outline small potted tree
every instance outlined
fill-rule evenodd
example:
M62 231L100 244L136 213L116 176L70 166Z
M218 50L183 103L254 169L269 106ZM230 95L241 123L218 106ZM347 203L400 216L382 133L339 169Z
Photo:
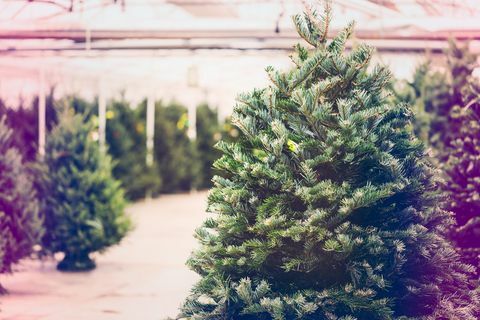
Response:
M58 125L47 138L44 166L47 173L41 187L45 197L45 224L46 232L43 238L43 245L46 251L53 253L61 252L65 255L62 261L58 264L57 269L64 271L83 271L95 268L95 262L90 258L90 253L103 250L112 245L119 243L129 230L131 222L124 212L125 203L123 193L119 182L112 177L112 166L110 157L100 149L99 144L95 136L96 131L92 121L68 108L60 115Z

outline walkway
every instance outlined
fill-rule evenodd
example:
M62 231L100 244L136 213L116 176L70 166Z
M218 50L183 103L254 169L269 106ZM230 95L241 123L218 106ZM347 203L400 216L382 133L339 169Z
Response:
M193 236L194 229L199 226L206 216L204 212L206 205L206 192L183 195L171 195L129 206L128 211L132 215L137 228L119 245L96 257L97 269L88 273L69 274L56 271L54 262L27 261L18 266L18 272L10 276L1 276L0 281L10 291L9 295L0 297L0 320L146 320L163 319L176 316L180 305L198 276L186 267L185 263L191 251L197 244Z

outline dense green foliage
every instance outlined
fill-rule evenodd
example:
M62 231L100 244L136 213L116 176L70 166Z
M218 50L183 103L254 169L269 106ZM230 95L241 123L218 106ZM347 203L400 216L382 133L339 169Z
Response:
M430 61L419 65L414 74L413 81L397 87L396 93L399 100L404 101L413 105L416 121L414 122L416 134L433 149L435 157L442 162L448 157L445 148L449 147L451 141L456 135L460 128L456 118L451 116L453 110L464 105L463 97L469 88L468 80L471 76L476 64L476 57L465 47L460 47L456 42L451 41L445 53L447 60L444 68L434 69Z
M396 88L397 99L414 103L416 116L415 126L416 132L432 149L436 164L442 169L445 182L442 186L448 196L445 202L446 208L454 212L457 224L450 231L450 235L466 262L479 268L480 240L480 229L478 225L480 204L480 173L477 168L480 145L480 132L478 128L479 115L478 104L478 79L474 78L472 74L476 64L477 56L452 41L449 48L445 53L447 58L444 69L433 71L430 63L424 63L417 68L413 81L406 86Z
M94 264L89 258L90 252L101 251L117 243L124 237L130 226L129 220L124 213L124 205L123 192L118 181L113 178L111 174L112 167L110 157L100 151L98 142L93 139L94 126L91 120L86 119L85 115L79 114L67 108L61 115L57 126L48 137L44 162L46 173L41 190L46 202L44 210L46 232L43 238L43 247L51 253L62 252L66 255L58 267L62 270L81 270L93 268Z
M451 223L450 214L438 207L437 184L421 143L409 130L412 113L405 104L391 104L386 96L390 73L382 66L369 67L372 48L359 44L347 53L344 46L352 31L352 24L328 42L327 35L330 16L328 6L325 13L319 20L310 14L293 18L300 35L314 50L298 44L292 57L295 67L285 73L267 67L271 83L269 87L240 95L232 121L244 134L237 143L219 142L218 147L224 155L214 164L225 176L214 178L215 187L210 192L208 210L216 215L195 232L201 244L187 264L202 277L183 306L183 317L191 319L331 319L343 320L406 319L475 319L474 312L479 300L466 281L473 269L459 262L457 254L443 235Z
M12 272L12 265L16 263L21 259L28 256L32 253L34 245L39 243L43 231L42 224L42 220L39 213L39 205L33 185L32 177L23 165L21 153L14 147L13 136L13 131L7 126L5 117L0 117L0 273ZM0 284L0 293L4 291Z
M195 143L196 147L199 168L197 176L196 187L200 189L208 188L212 186L211 180L214 175L214 171L213 164L216 159L220 157L220 152L213 147L220 139L222 135L217 111L211 108L206 104L202 104L197 108L196 115L196 130L197 134Z
M156 171L155 162L150 168L146 164L146 151L145 118L140 116L138 111L132 109L129 103L123 100L113 100L108 104L106 131L106 138L108 145L108 150L115 162L113 173L114 177L122 182L122 186L126 191L127 198L134 200L143 198L149 193L155 190L158 190L161 184L161 178Z
M188 137L187 132L189 126L186 108L176 103L164 104L160 101L156 102L154 161L151 165L146 165L146 101L142 102L137 108L133 108L125 99L111 99L107 105L106 141L109 153L113 160L113 176L120 181L128 199L135 200L151 195L187 191L193 188L201 189L210 187L214 171L212 164L220 154L213 146L222 137L228 140L235 140L238 136L238 130L232 127L228 120L220 123L218 119L217 111L206 104L198 106L196 123L197 139L193 140ZM7 107L0 99L0 115L6 115L8 125L16 130L13 138L13 144L23 153L25 162L32 162L36 157L38 146L38 98L35 98L30 107L19 106L15 108ZM55 100L53 90L47 97L47 129L49 133L57 123L58 114L56 108L61 108L61 104L68 103L75 112L84 115L86 119L98 122L98 100L91 102L74 95Z
M457 130L452 130L449 142L445 149L446 164L442 166L446 180L443 186L449 196L447 207L454 212L457 224L451 231L451 236L465 260L477 268L476 278L479 278L480 258L480 146L480 87L477 80L470 77L468 86L463 87L462 93L463 105L453 107L449 117L451 124Z
M444 170L446 177L446 181L444 188L449 194L448 208L454 212L457 224L451 231L451 235L457 246L460 252L467 262L478 268L480 267L480 170L480 126L479 122L480 118L480 96L477 92L476 102L471 105L467 108L461 108L457 106L453 111L450 117L458 122L460 129L455 138L450 141L450 145L447 149L448 157Z
M6 116L6 124L16 132L12 136L12 145L19 150L22 156L23 162L33 162L36 158L38 146L38 97L35 96L30 106L25 106L23 102L14 108L9 108L0 99L0 116ZM54 91L52 88L50 92L46 97L46 127L49 132L57 122L57 117L55 109Z
M157 174L162 178L162 186L153 194L166 193L171 193L181 191L187 191L192 188L197 170L195 159L195 149L194 145L187 135L188 123L187 108L176 103L172 103L165 105L160 101L155 102L155 124L154 147L154 159L158 170ZM146 111L146 103L140 106L144 115Z

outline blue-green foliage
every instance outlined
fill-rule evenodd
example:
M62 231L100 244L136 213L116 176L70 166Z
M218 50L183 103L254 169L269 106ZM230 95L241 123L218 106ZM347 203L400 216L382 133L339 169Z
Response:
M327 40L330 12L328 4L320 19L311 14L293 17L300 36L314 48L297 45L292 57L295 67L286 72L266 68L272 85L239 96L231 122L244 134L237 143L220 142L216 145L224 155L214 164L224 175L213 179L215 184L209 195L208 210L216 215L195 232L201 246L187 262L201 277L183 306L182 316L191 319L265 319L368 320L381 319L475 319L473 313L479 302L467 280L473 268L462 264L443 234L452 223L450 214L439 207L436 182L422 144L410 131L412 113L406 105L389 103L387 88L391 73L383 66L368 67L373 49L360 43L347 53L344 46L354 26L350 25L331 40Z
M112 167L110 157L100 150L98 142L94 140L95 127L92 121L86 119L85 115L75 114L72 109L67 109L60 116L59 123L47 138L45 157L42 162L46 173L41 185L42 196L46 201L44 210L46 232L43 238L43 246L47 252L63 252L69 259L84 258L89 253L103 250L112 245L116 244L123 238L130 227L130 222L124 211L125 202L123 196L123 192L118 181L113 178L111 173Z

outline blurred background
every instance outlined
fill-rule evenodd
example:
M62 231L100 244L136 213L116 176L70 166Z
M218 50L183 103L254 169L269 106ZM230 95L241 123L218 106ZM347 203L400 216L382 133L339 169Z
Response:
M120 160L114 175L124 181L130 199L143 198L149 192L153 195L208 187L211 176L212 144L223 136L237 136L238 132L228 126L228 116L234 107L236 94L266 84L266 75L262 70L268 65L286 69L289 65L288 52L298 39L291 22L291 15L302 11L305 3L299 0L204 0L1 0L0 5L0 108L16 110L20 119L15 127L27 142L23 144L30 160L37 151L38 131L45 132L38 125L38 105L46 106L46 131L54 125L54 103L66 97L73 97L78 108L90 110L92 116L100 116L100 140L107 140L112 156ZM440 66L448 38L454 38L461 42L467 40L472 53L480 50L477 1L427 0L338 0L333 3L335 15L332 27L332 34L353 19L357 24L355 37L377 47L376 61L389 65L397 79L412 79L416 66L427 59ZM147 132L146 105L156 105L155 124L149 135L154 137L153 161L147 162L146 138ZM156 167L161 172L159 179L129 180L129 171L136 170L135 175L149 168L138 168L141 156L149 167ZM185 164L186 160L195 160L193 164Z
M58 121L58 109L67 104L94 121L98 131L94 137L114 159L113 175L121 182L129 201L134 202L147 198L161 198L131 205L128 210L136 217L137 227L134 234L123 245L104 258L104 268L97 273L98 287L89 288L97 295L83 295L59 289L73 286L77 293L85 290L83 277L65 279L63 275L54 275L43 266L26 264L23 272L7 280L13 292L4 303L7 319L34 319L38 314L23 307L27 304L38 311L39 305L36 295L49 293L52 302L64 301L63 311L40 308L47 319L62 319L73 306L58 297L81 297L86 301L105 294L111 306L92 302L92 309L76 316L80 319L101 319L99 315L130 318L137 312L128 313L114 297L138 297L122 305L131 311L144 302L145 319L156 319L160 316L174 316L177 307L196 278L183 264L195 243L191 236L195 227L204 219L206 193L184 194L191 191L208 189L215 171L211 166L219 155L213 146L219 139L235 140L241 133L228 121L238 93L267 85L269 80L263 70L269 65L285 70L291 65L288 55L292 47L299 39L291 21L292 15L303 11L307 2L297 0L0 0L0 115L6 115L8 123L13 130L14 144L21 152L26 163L44 153L46 137ZM478 74L476 54L480 52L480 9L476 0L334 0L333 5L334 17L331 28L332 35L352 20L356 20L356 33L349 47L360 41L376 47L375 61L389 66L395 78L393 87L398 99L416 105L419 114L425 111L424 85L418 83L420 73L448 72L447 51L450 39L455 39L456 46L475 57L470 72L474 75ZM145 267L124 267L132 253ZM162 296L162 306L151 296L144 299L146 292ZM167 282L175 277L186 283L180 284ZM41 279L46 274L51 284L46 286ZM38 284L32 297L32 283ZM127 283L118 282L124 275ZM166 271L158 278L158 270ZM314 6L322 3L309 0ZM180 245L172 249L172 242ZM152 278L163 279L152 283Z

